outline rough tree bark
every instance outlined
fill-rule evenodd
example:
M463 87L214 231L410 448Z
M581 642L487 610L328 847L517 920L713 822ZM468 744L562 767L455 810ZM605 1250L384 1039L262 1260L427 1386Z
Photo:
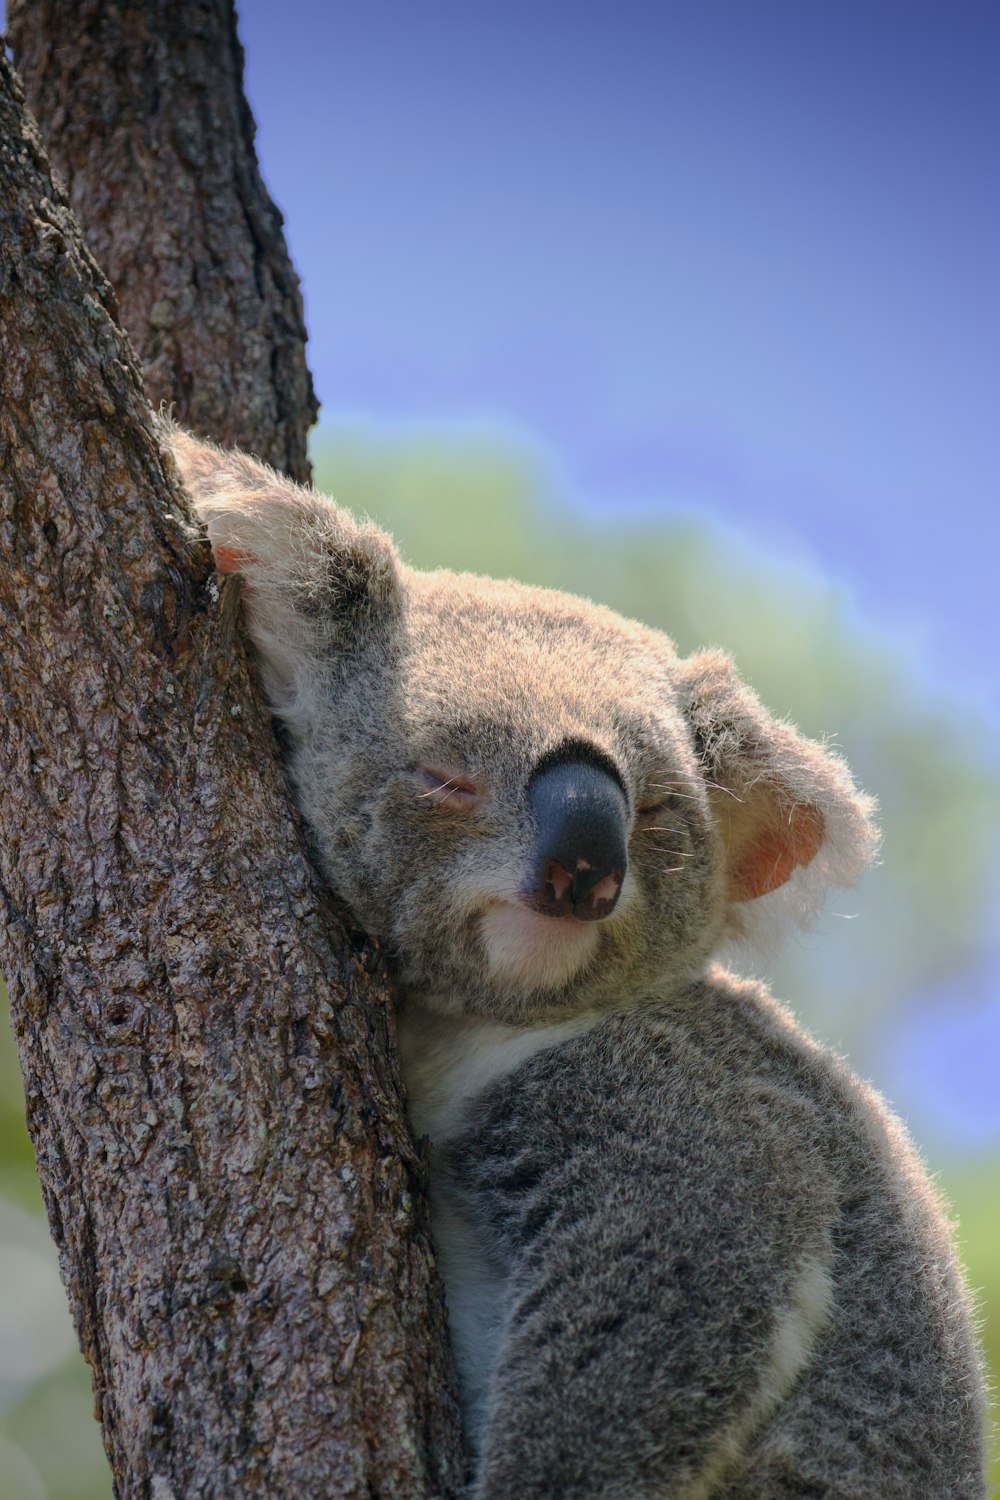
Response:
M116 323L115 296L85 249L9 69L0 57L0 953L11 996L42 1186L120 1497L152 1500L228 1497L441 1496L459 1492L458 1425L416 1158L400 1112L389 1013L373 947L345 925L309 861L239 636L229 632L206 546L189 532L173 466L161 456L136 366Z
M299 284L285 246L281 218L260 177L253 145L255 128L242 88L243 60L231 0L8 0L8 33L30 108L41 123L52 164L65 176L72 208L90 249L117 292L123 325L143 362L146 392L153 407L170 400L178 422L222 443L246 448L299 480L309 480L306 437L317 411L304 353L305 333Z

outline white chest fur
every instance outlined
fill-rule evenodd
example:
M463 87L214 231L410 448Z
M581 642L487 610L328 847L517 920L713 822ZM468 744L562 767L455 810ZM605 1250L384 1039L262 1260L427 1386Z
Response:
M529 1026L509 1026L473 1016L458 1017L439 1014L415 1000L408 1000L396 1017L403 1077L407 1092L410 1122L415 1136L428 1136L432 1142L444 1142L457 1128L463 1106L491 1083L509 1073L534 1054L587 1031L601 1018L595 1013L579 1015L565 1021Z
M562 1022L528 1027L506 1026L483 1019L439 1015L412 999L400 1011L397 1021L403 1076L407 1091L410 1122L415 1136L431 1140L430 1185L433 1229L447 1301L452 1340L458 1366L468 1440L476 1452L505 1315L505 1269L459 1195L444 1184L435 1170L435 1152L459 1127L464 1106L490 1084L509 1073L534 1054L587 1031L600 1017L591 1013Z

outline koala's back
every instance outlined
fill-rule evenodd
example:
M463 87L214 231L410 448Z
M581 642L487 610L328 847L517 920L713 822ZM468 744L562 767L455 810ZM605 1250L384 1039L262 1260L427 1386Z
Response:
M579 1035L537 1052L470 1100L432 1167L440 1225L466 1225L459 1259L475 1244L492 1300L493 1334L476 1419L484 1435L475 1495L482 1497L602 1496L604 1500L773 1500L785 1496L864 1500L962 1500L982 1496L982 1424L977 1357L947 1227L908 1141L878 1099L829 1054L812 1044L759 988L718 972L682 996L602 1018ZM443 1245L446 1282L451 1296L456 1254Z

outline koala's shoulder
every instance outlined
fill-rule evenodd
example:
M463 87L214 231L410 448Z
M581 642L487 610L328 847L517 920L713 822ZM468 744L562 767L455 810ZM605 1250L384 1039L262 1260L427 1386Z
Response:
M465 1111L466 1131L456 1154L480 1165L489 1157L534 1156L539 1172L570 1156L603 1166L612 1175L646 1171L712 1203L736 1178L773 1194L786 1192L812 1215L831 1216L835 1203L862 1180L903 1199L921 1188L924 1175L905 1133L883 1102L833 1052L812 1040L763 986L713 965L707 977L680 994L645 997L528 1056L516 1069L482 1090ZM934 1219L936 1201L929 1198L925 1211Z
M700 1132L747 1141L769 1139L790 1128L794 1114L797 1146L804 1147L817 1130L802 1128L807 1120L818 1120L836 1091L828 1055L809 1044L792 1022L757 984L717 976L667 997L635 996L627 1006L596 1018L569 1037L534 1052L498 1082L491 1081L467 1111L470 1122L512 1135L546 1137L553 1149L602 1149L615 1140L628 1149L659 1151L665 1139L682 1154L689 1147L679 1144Z

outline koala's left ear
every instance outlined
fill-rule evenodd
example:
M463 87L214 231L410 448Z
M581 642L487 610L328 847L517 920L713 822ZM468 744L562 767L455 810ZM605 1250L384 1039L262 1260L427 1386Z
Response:
M222 449L198 439L160 418L161 436L174 456L197 515L207 529L217 570L243 576L245 613L250 634L259 651L267 687L277 712L297 695L305 674L328 666L328 657L347 647L364 644L379 648L402 608L399 561L390 537L371 523L358 520L334 502L279 475L243 452Z
M836 752L801 735L792 725L775 720L738 676L731 659L721 651L706 651L681 661L678 681L682 705L689 720L723 842L729 900L744 903L782 887L798 869L808 869L812 892L829 884L853 885L869 866L879 839L873 820L875 802L856 788L845 762Z

